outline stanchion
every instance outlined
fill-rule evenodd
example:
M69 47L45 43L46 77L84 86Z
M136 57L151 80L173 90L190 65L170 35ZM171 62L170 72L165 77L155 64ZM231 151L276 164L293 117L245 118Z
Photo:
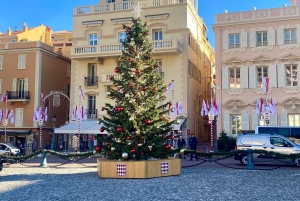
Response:
M248 149L247 152L248 153L247 156L247 170L254 170L255 169L253 161L253 151L250 149Z
M47 161L46 154L47 156L46 150L43 150L42 155L42 159L40 165L42 167L47 167Z

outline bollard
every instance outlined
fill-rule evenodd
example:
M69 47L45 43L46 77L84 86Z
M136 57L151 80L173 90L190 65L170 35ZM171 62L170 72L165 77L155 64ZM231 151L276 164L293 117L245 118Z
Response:
M43 150L42 155L42 159L40 165L42 167L47 167L47 161L46 154L48 153L44 152L47 150Z
M3 164L1 156L0 157L0 172L1 172L3 168Z
M254 169L253 156L253 151L250 149L248 149L247 152L248 152L247 157L247 170L254 170L255 168Z

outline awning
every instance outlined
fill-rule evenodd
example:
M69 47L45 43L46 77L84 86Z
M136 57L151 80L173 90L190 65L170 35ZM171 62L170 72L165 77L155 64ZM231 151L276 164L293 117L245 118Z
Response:
M182 123L183 124L186 120L186 118L179 118L178 121L179 119L179 124L175 123L174 125L173 123L173 130L181 130Z
M107 131L101 132L100 133L100 129L103 125L103 123L99 124L97 124L97 121L81 121L80 128L80 133L83 134L108 134ZM54 133L62 134L63 133L73 134L78 133L78 123L75 121L71 121L70 123L59 128L54 129Z
M28 130L13 130L7 129L6 132L6 134L15 134L15 135L19 134L23 134L24 136L24 134L28 135L31 134L31 130L30 129ZM4 134L3 135L5 134L5 130L4 129L0 129L0 134Z

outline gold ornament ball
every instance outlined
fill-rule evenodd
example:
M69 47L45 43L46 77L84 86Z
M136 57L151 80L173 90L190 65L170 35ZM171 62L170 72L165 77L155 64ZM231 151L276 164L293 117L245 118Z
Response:
M127 159L128 157L128 153L124 152L123 154L122 152L122 157L123 159Z

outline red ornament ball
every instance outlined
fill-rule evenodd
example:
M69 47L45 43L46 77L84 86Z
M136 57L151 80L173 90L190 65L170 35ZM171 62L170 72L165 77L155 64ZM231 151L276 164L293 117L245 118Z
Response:
M103 106L101 110L104 111L104 110Z
M140 74L140 69L136 69L135 73L136 71L136 74Z
M134 48L132 47L129 49L132 51L134 51Z
M140 90L145 91L146 89L146 87L144 86L140 88L142 89Z
M122 132L123 131L122 127L118 127L117 130L118 132Z
M149 32L147 30L146 35L149 35Z
M171 146L169 144L165 146L166 150L170 150Z
M132 60L130 59L132 58L128 58L128 61Z
M154 70L154 67L152 66L148 67L152 70Z
M156 68L157 68L161 65L158 64L156 64Z
M123 29L125 29L125 25L123 25Z
M103 132L105 130L102 126L100 129L100 132Z
M148 125L152 122L151 121L150 119L146 119L145 122L146 125Z
M110 114L108 110L107 113L108 116Z
M153 91L156 91L158 89L155 87L154 86Z
M119 109L118 107L119 111L123 111L123 107L119 107Z
M129 87L132 87L132 84L130 82Z
M114 77L110 77L109 80L112 81L114 80Z
M149 55L146 57L149 59L152 57Z
M165 134L163 137L163 139L167 139L168 135Z
M127 136L126 139L129 140L132 138L129 136Z
M117 73L119 72L119 69L117 68L115 68L114 72Z
M100 146L96 146L95 149L96 153L97 152L101 151L101 147Z
M136 152L135 148L134 150L133 148L131 151L132 154L135 154Z

